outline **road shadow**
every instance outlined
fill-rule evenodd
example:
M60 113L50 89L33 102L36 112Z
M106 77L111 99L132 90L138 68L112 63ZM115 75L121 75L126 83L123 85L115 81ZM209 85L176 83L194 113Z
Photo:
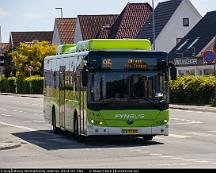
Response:
M39 131L23 132L17 133L13 133L14 136L18 137L27 142L38 146L44 149L49 150L70 149L84 149L105 148L118 148L129 147L146 146L157 145L161 145L164 144L159 142L152 140L154 141L143 141L142 138L133 137L119 136L110 136L92 137L87 140L88 141L82 142L77 142L72 134L72 133L67 132L59 135L53 134L52 130L37 130Z

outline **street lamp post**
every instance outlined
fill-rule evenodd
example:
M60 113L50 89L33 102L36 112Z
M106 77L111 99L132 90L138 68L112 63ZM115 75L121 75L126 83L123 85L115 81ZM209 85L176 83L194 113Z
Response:
M63 18L63 12L62 8L56 8L54 9L61 10L61 18Z
M215 55L214 67L214 71L215 81L216 79L216 55ZM216 84L215 86L214 90L215 88L214 99L214 105L216 105Z
M152 0L152 10L153 8L152 17L152 26L153 40L152 39L153 42L153 50L155 50L155 18L154 5L154 0Z

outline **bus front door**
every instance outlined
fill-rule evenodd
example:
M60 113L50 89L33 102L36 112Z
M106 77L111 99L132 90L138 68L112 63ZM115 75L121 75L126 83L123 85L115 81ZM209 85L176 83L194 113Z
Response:
M60 69L60 78L59 83L60 81L59 86L59 120L60 128L63 128L64 130L65 126L65 66L61 66Z

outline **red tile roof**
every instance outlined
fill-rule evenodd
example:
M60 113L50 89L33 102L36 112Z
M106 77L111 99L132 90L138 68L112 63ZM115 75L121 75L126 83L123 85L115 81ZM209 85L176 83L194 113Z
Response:
M109 34L109 38L135 38L141 28L145 23L148 19L152 12L152 10L151 6L147 3L128 3L113 25L111 29Z
M0 43L0 54L3 53L5 53L9 51L9 43Z
M26 43L30 43L35 40L42 41L49 41L47 42L52 43L53 31L37 31L33 32L11 32L10 43L11 48L16 48L21 42Z
M108 38L109 32L110 34L111 26L107 25L108 26L102 26L99 32L98 33L97 37L96 38L100 39L104 39Z
M78 15L78 17L80 25L83 41L84 40L96 38L101 38L105 36L100 34L100 33L103 27L106 26L112 26L118 16L119 15Z
M76 26L77 18L56 18L55 21L55 26L57 27L57 31L58 31L61 43L61 44L65 44L74 43L74 38Z

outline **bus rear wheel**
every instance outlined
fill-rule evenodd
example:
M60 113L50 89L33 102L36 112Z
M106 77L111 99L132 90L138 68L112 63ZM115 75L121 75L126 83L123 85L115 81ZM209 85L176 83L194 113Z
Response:
M52 121L53 133L55 134L59 134L60 133L60 129L57 127L56 126L56 116L55 109L53 106L52 113Z

